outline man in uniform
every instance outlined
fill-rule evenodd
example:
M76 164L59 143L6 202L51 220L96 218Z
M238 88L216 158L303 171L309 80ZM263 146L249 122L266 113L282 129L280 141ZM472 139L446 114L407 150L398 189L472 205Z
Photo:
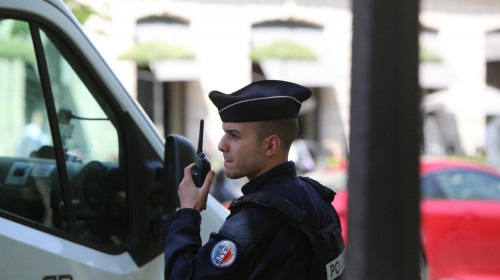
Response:
M243 197L234 201L230 208L231 214L217 233L212 233L208 242L202 247L200 236L201 212L204 208L214 175L213 171L209 172L202 187L196 188L191 175L193 164L185 168L183 180L179 186L180 209L172 215L169 232L166 237L165 254L165 279L340 279L344 265L343 260L344 245L337 214L331 204L335 193L316 182L298 177L294 163L288 160L288 154L291 143L298 135L298 114L302 103L312 95L309 89L286 81L265 80L253 83L231 94L226 94L216 91L210 92L209 97L218 109L224 134L218 146L224 157L225 176L233 179L247 177L249 182L242 187Z

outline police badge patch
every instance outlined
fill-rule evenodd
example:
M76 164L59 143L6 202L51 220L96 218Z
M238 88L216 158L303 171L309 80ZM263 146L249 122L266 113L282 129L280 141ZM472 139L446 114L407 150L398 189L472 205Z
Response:
M236 259L237 254L237 250L236 246L234 242L229 240L222 240L216 244L213 248L211 252L211 260L213 264L217 267L221 267L222 268L227 267L233 264Z

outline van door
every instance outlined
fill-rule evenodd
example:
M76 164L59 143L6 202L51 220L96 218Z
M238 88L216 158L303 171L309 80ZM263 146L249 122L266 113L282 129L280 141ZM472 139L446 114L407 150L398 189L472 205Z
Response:
M74 46L54 29L39 22L21 17L11 17L0 14L0 226L0 243L3 250L0 272L2 279L162 279L163 267L160 224L162 205L158 203L162 188L161 175L163 164L161 158L127 112L122 109L99 77L88 65Z

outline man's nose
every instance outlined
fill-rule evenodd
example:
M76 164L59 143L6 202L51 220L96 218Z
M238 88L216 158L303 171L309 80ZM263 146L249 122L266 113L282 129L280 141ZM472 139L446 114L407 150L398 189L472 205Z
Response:
M222 152L226 151L225 150L224 139L224 135L219 142L218 146L218 150Z

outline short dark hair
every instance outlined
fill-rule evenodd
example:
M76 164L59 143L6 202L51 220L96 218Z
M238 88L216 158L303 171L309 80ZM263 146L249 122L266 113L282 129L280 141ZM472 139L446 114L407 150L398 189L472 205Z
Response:
M290 148L293 141L297 138L298 134L299 126L297 118L289 118L285 119L282 119L267 121L256 122L256 131L257 137L261 140L271 135L277 135L280 139L284 149L288 152Z

